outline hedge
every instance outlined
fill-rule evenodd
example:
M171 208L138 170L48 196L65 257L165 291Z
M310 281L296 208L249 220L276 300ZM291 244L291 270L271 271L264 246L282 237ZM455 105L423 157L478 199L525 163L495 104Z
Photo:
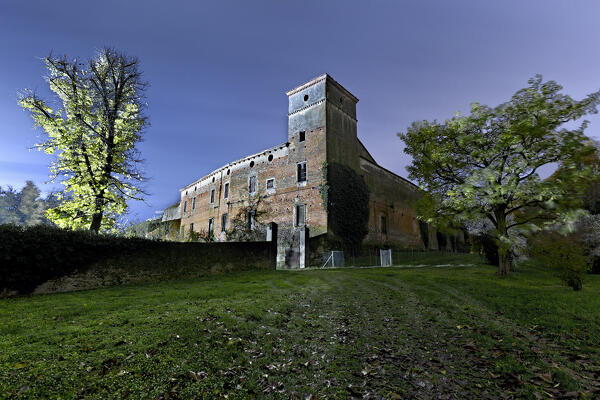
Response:
M199 276L233 270L256 269L275 269L276 250L270 242L206 243L181 243L97 234L87 231L71 231L47 226L23 227L12 225L0 225L0 292L17 291L21 294L31 293L42 283L74 274L86 272L92 268L96 271L116 269L123 271L132 276L147 273L152 276L171 277Z

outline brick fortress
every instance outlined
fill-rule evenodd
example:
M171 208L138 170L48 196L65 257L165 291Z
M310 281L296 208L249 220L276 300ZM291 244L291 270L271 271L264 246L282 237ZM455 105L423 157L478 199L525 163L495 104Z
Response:
M278 223L281 250L294 246L295 232L305 226L309 227L311 238L329 233L328 218L319 189L323 182L322 170L324 163L340 163L352 168L363 178L370 189L368 234L364 243L380 244L384 243L407 247L423 247L419 225L410 204L418 195L417 187L410 182L378 165L357 136L356 106L358 99L326 73L286 93L289 101L287 142L227 164L182 188L179 211L169 210L167 219L180 219L177 223L185 236L191 231L211 234L218 242L227 240L226 231L230 230L232 218L252 203L260 202L261 221ZM248 225L253 227L255 223L253 212L247 212Z

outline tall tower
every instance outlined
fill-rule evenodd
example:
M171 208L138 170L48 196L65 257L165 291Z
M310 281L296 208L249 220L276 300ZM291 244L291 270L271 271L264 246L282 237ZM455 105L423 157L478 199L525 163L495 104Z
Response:
M358 99L336 81L330 75L324 74L286 93L289 99L288 122L288 142L294 142L302 132L309 132L322 129L325 133L326 158L328 162L335 162L342 163L351 167L358 171L359 167L359 158L357 136L356 106Z

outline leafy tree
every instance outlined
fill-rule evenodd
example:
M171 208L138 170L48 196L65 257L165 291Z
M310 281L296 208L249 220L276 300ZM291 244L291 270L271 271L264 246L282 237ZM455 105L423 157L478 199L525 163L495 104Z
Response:
M270 212L263 204L260 196L250 197L249 195L248 201L238 208L237 212L229 221L229 228L226 232L227 241L263 241L266 235L267 223L263 218Z
M33 226L41 224L50 224L51 222L46 218L45 211L50 208L58 206L58 201L55 194L51 193L45 198L40 197L40 191L32 181L27 181L26 184L20 192L9 186L5 190L0 186L0 224L12 224L26 226Z
M582 289L585 273L589 271L591 266L589 258L586 253L586 247L582 244L578 234L561 235L559 232L544 232L530 237L530 245L529 249L530 253L537 262L543 266L554 271L568 286L577 291Z
M13 187L9 186L4 189L0 186L0 224L21 224L21 219L18 210L19 205L20 201L20 192L16 191Z
M143 180L138 167L140 160L136 145L141 139L143 130L147 125L147 119L144 115L143 93L146 85L142 80L138 60L106 47L85 64L63 57L47 56L45 61L49 74L47 78L50 88L56 95L56 107L45 101L32 91L25 91L19 98L20 105L31 114L36 126L42 127L48 137L36 147L57 157L50 167L52 180L61 177L65 190L59 195L62 202L55 208L48 210L48 217L61 227L75 228L86 227L93 231L108 230L114 226L116 216L126 211L128 199L139 199L143 193L138 183Z
M25 226L34 226L43 223L45 219L45 203L43 199L40 199L40 190L31 181L27 181L25 186L21 192L20 201L18 209L19 213L23 216L22 223Z
M493 227L489 233L498 244L499 262L498 271L502 276L510 272L509 252L519 233L531 229L535 230L554 223L560 218L572 217L572 204L568 204L574 191L582 190L578 182L593 172L580 162L593 151L584 133L587 121L572 129L565 127L565 123L578 120L584 115L597 112L600 92L593 93L579 101L560 93L562 87L552 81L543 82L539 75L529 81L529 86L516 92L509 101L494 108L474 103L468 116L456 116L443 122L414 122L405 133L398 134L406 144L405 152L413 157L413 164L407 168L411 178L416 180L428 193L425 199L429 204L429 213L419 213L429 222L457 221L461 223L486 220ZM538 172L542 167L560 162L563 171L554 179L541 180Z

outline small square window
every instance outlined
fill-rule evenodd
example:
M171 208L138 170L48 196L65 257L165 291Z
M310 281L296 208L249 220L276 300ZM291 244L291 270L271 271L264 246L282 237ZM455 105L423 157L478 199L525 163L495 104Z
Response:
M299 142L301 142L305 141L305 131L300 131L299 134Z
M307 167L306 162L302 162L297 164L297 182L305 182L307 179Z
M213 204L215 199L215 189L212 189L211 192L210 199L210 203Z
M269 179L267 179L266 184L266 188L269 189L274 189L275 179L273 178Z
M295 225L299 227L299 226L303 226L305 225L306 217L306 205L304 204L300 204L296 205Z
M225 183L224 190L224 198L226 199L228 198L229 190L229 183Z

